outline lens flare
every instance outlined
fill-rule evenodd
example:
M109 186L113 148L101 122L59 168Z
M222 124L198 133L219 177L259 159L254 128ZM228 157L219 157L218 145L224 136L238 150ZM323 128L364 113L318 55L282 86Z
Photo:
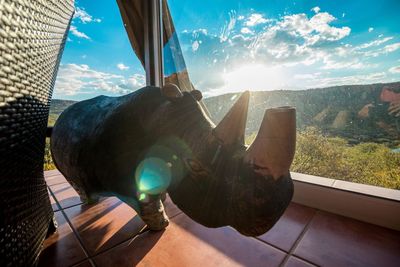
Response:
M139 201L145 202L147 199L148 198L146 194L144 193L140 193L139 198L138 197Z
M135 177L137 185L139 192L147 194L154 195L159 194L165 191L168 187L171 181L171 176L170 163L158 158L150 157L143 160L139 165L136 170Z

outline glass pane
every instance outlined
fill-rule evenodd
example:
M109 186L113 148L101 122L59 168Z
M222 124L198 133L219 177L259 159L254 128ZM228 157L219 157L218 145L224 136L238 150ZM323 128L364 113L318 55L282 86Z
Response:
M133 51L123 24L117 3L113 1L104 1L100 4L93 1L80 1L76 6L76 12L71 25L54 89L51 105L48 124L52 127L62 111L75 102L95 97L99 95L118 96L130 93L145 85L144 69ZM46 147L45 169L55 168L52 162L48 145Z
M194 88L201 90L206 99L205 103L215 123L219 123L242 91L248 90L252 91L247 126L248 144L252 141L257 133L266 108L291 105L297 108L298 141L296 154L291 171L392 188L400 189L400 33L397 11L400 7L400 2L392 0L356 1L237 1L200 1L168 0L181 50ZM166 76L171 74L170 62L166 59Z
M90 1L82 1L76 4L76 12L72 22L62 59L53 95L53 99L62 99L79 101L101 95L117 96L129 93L145 85L145 81L144 70L139 60L133 51L123 24L117 3L114 1L105 1L100 4Z

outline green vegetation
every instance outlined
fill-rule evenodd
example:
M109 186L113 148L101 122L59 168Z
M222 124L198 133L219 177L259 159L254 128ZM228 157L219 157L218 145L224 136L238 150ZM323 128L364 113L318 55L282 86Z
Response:
M373 185L396 189L400 189L400 153L392 152L390 148L382 144L372 143L361 143L353 146L349 145L345 139L336 137L325 137L314 129L309 129L298 134L296 153L292 167L292 171L297 172L321 176L353 182Z
M51 103L48 121L48 126L54 126L55 123L61 113L72 104L76 103L76 101L64 100L53 99ZM52 170L56 168L52 159L50 149L50 140L48 137L46 140L45 153L44 166L44 170Z
M59 115L55 114L51 114L50 112L48 120L48 126L54 126L55 123Z
M316 128L309 128L297 134L297 139L296 152L291 171L359 183L372 185L396 189L400 190L400 153L392 152L390 148L382 144L372 143L362 143L355 145L349 145L345 139L337 137L327 137L323 135ZM247 143L251 143L254 136L253 134L248 138Z
M46 138L45 154L44 163L44 169L45 171L50 170L52 170L56 168L52 159L50 149L50 142L49 138Z
M324 136L314 128L309 128L306 130L298 133L297 138L296 154L292 166L291 171L359 183L391 188L400 190L400 153L393 152L386 146L382 144L372 143L363 143L352 146L348 144L345 139L336 137L328 137ZM47 139L46 144L44 170L56 169L52 160L49 147L49 140ZM250 144L256 136L253 134L247 138L246 143Z

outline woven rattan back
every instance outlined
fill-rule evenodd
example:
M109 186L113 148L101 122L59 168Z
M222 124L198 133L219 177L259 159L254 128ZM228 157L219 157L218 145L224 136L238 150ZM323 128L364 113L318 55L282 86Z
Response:
M0 0L0 266L28 266L35 265L53 213L51 208L43 175L43 162L46 130L50 100L58 67L74 9L74 0Z

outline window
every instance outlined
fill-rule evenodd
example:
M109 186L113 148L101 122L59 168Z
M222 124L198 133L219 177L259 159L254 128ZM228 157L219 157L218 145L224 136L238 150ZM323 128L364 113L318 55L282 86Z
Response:
M400 2L390 0L376 1L366 4L360 0L349 3L345 1L334 2L318 1L313 3L292 1L202 1L168 0L168 11L164 2L164 16L171 16L170 24L164 18L164 25L167 29L164 48L164 73L167 82L175 82L184 90L199 89L205 97L204 103L215 123L221 120L240 93L246 90L252 91L247 126L247 142L251 143L257 132L266 108L291 105L296 107L298 132L296 156L291 171L343 180L400 189L400 39L396 12L400 7ZM132 51L132 47L123 25L118 7L114 2L99 4L91 3L78 3L57 79L53 98L62 100L53 100L49 120L51 125L63 109L75 101L79 101L103 94L113 96L124 95L146 85L145 73L141 62Z
M200 1L168 0L170 11L176 31L169 39L164 49L164 69L167 80L180 75L186 84L180 85L201 90L206 98L204 101L214 121L218 122L224 116L240 93L246 90L252 90L247 127L247 142L251 142L257 132L266 108L291 105L296 107L298 130L296 154L291 171L360 183L400 189L400 36L396 11L400 8L400 2L387 0L370 2L360 1L318 2L288 1Z
M104 1L100 3L93 1L82 1L75 4L75 14L71 24L55 85L51 104L48 124L52 127L62 111L75 102L84 100L101 95L114 96L119 96L130 93L146 85L145 72L139 59L134 53L122 21L118 6L115 1ZM50 153L49 141L47 139L45 162L45 170L55 169Z

